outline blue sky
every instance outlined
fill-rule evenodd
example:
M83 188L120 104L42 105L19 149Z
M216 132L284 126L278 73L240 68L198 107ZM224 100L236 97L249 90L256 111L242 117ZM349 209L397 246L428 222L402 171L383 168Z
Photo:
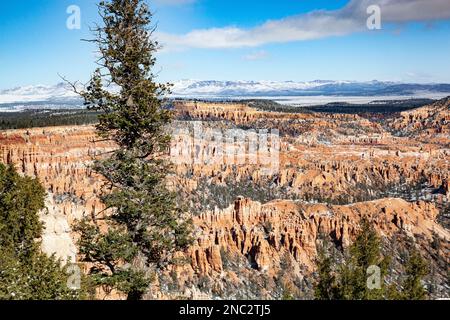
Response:
M148 1L155 14L154 19L158 26L158 39L164 44L164 50L158 54L158 69L160 81L174 81L182 79L217 80L287 80L302 81L319 79L336 80L388 80L410 82L450 82L450 1L446 0L314 0L154 0ZM79 40L90 37L89 26L98 21L97 9L93 0L15 0L0 2L0 89L33 84L53 84L60 82L59 73L72 80L86 81L94 68L95 48L89 43ZM368 15L365 8L374 3L380 3L382 30L368 30L365 26ZM69 15L66 11L69 5L77 5L81 10L81 30L66 29L66 21Z

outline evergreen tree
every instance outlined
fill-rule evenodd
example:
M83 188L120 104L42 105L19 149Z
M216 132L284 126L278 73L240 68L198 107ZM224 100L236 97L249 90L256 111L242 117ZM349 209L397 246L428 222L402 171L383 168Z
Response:
M314 294L316 299L321 300L333 300L337 299L337 286L336 279L333 268L335 261L329 252L332 249L329 249L329 241L323 240L323 245L319 248L318 252L317 263L317 270L319 279L314 290Z
M112 141L118 147L106 156L97 158L93 167L95 171L102 175L105 181L101 198L107 209L102 217L94 216L82 222L78 229L81 233L80 248L84 261L93 263L90 273L97 284L126 293L129 299L142 299L154 275L150 270L158 270L169 264L173 252L187 247L191 240L191 220L177 205L176 194L167 187L167 175L172 169L167 157L171 137L167 127L173 117L171 111L163 107L163 98L169 91L169 85L156 83L152 69L155 63L154 54L158 48L158 43L152 40L151 13L143 0L112 0L99 2L99 11L104 24L95 29L97 39L91 40L98 45L100 56L99 65L85 91L81 93L85 100L85 105L92 110L100 111L97 133L103 139ZM117 93L111 93L104 86L105 82L112 83L119 89Z
M415 248L410 254L410 255L405 268L406 278L403 284L402 297L407 300L423 300L428 298L428 292L424 287L422 283L423 277L429 274L429 268L426 262L422 257L418 251Z
M360 225L360 230L353 244L350 246L349 253L344 269L348 267L348 270L344 270L344 276L341 282L341 286L344 298L349 298L353 300L363 300L382 299L384 296L384 283L383 279L387 271L389 260L383 257L381 250L382 243L373 226L367 218L362 218ZM369 288L367 284L368 276L367 272L371 266L380 267L380 289ZM344 288L351 288L349 297L348 294L349 290L344 289Z
M21 177L12 166L6 167L0 163L0 299L37 300L76 299L88 297L86 289L76 291L68 287L69 274L66 273L66 268L61 266L61 262L41 252L39 240L42 236L43 226L38 217L38 212L44 209L45 191L37 179L26 177Z
M354 242L344 254L343 261L336 266L337 262L333 256L327 255L326 251L319 251L318 266L319 280L315 289L315 295L317 299L367 300L376 299L383 299L386 295L383 279L386 275L389 263L389 259L382 256L381 249L381 240L377 235L376 231L367 219L363 218L361 221L360 229ZM368 288L368 271L370 266L375 266L380 268L380 289ZM335 275L332 273L335 268Z
M422 300L428 298L428 293L423 284L423 278L430 272L427 264L416 248L409 253L409 257L405 267L406 279L401 283L396 282L386 286L383 280L387 274L390 261L389 257L383 257L381 250L381 240L373 227L367 219L362 219L360 229L353 244L350 247L348 251L344 253L343 263L338 264L334 256L329 254L329 249L324 245L319 251L317 262L319 280L315 287L315 296L317 299L328 300L338 299L349 300L362 300L385 299L399 300L403 299L408 300ZM370 289L367 282L368 276L367 271L370 266L376 266L380 268L380 289Z

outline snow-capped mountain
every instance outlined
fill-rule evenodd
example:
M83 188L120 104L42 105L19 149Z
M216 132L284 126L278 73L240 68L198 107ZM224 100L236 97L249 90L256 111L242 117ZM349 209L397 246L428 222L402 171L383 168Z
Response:
M80 99L79 96L71 90L70 86L64 83L60 83L53 86L44 85L28 86L18 87L1 91L0 92L0 103L17 103L40 102L66 102Z
M318 87L322 85L334 83L337 84L337 82L320 81L304 82L300 82L288 81L284 82L266 81L213 81L182 80L174 83L173 91L174 95L190 95L194 94L209 95L254 95L272 93L282 93L288 91L303 91Z
M263 96L323 96L344 96L348 95L355 96L379 96L388 94L395 95L412 95L419 91L426 92L443 92L450 93L450 84L406 84L391 82L372 81L368 82L344 81L336 81L318 80L307 82L301 82L287 81L283 82L269 81L205 81L183 80L175 83L172 91L174 96L179 97L193 97L197 96L204 97L233 97L238 96L243 97L250 96L254 97Z
M269 98L292 97L331 97L327 100L345 101L345 97L373 97L373 98L390 96L403 97L431 97L439 98L446 95L450 95L450 84L411 84L376 81L363 82L349 81L335 81L319 80L303 82L287 81L220 81L183 80L174 82L172 90L172 97L191 98L229 98L262 97ZM42 85L19 87L0 91L0 109L11 108L25 108L53 106L72 107L79 107L83 105L79 96L71 90L70 86L65 83L60 83L54 86Z

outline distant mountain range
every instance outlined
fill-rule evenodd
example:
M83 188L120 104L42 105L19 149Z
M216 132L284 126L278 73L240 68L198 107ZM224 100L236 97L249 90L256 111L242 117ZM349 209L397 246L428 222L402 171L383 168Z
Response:
M71 90L69 86L65 83L60 83L53 86L40 85L32 86L33 85L28 86L18 87L1 91L0 92L0 103L18 103L41 102L56 102L54 103L62 102L66 103L68 102L75 101L80 99L78 95Z
M255 97L262 96L363 96L374 96L397 95L411 96L423 93L450 93L450 84L411 84L391 82L372 81L368 82L344 81L336 81L318 80L307 82L301 82L287 81L283 82L267 81L205 81L183 80L175 83L173 90L174 96L187 96L191 97L200 96L219 96L224 97L228 96L233 97L239 96L246 97L251 96Z
M286 81L282 82L272 81L210 81L182 80L174 83L172 96L183 98L228 98L265 97L291 97L295 96L306 97L315 97L322 96L331 97L335 96L340 98L348 96L365 97L384 97L388 96L423 97L441 97L445 95L450 95L450 84L423 84L371 81L367 82L345 81L334 81L320 80L305 82ZM0 108L4 109L9 107L18 108L26 108L30 106L50 107L55 106L81 106L81 99L64 83L60 83L54 86L39 85L33 86L26 86L0 91Z

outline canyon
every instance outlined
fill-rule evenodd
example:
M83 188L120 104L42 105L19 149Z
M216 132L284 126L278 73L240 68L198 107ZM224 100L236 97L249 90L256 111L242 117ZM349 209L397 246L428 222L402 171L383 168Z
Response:
M414 243L430 263L434 273L428 284L435 286L435 297L449 297L448 267L450 243L449 217L450 211L450 97L430 105L393 115L378 117L359 114L315 113L296 113L262 110L244 103L174 102L176 116L175 127L187 129L181 134L174 131L172 149L185 140L183 136L199 123L208 129L233 131L237 138L251 131L276 129L280 134L276 171L268 173L265 166L246 161L224 162L181 162L174 158L174 174L168 178L193 216L195 228L195 243L185 252L176 253L186 259L187 263L171 266L157 278L148 295L149 299L179 298L208 299L219 297L280 299L287 293L299 298L310 298L315 272L317 250L324 238L329 238L338 250L348 247L358 230L360 219L368 217L386 243L383 249L392 254L394 275L404 261L402 252ZM115 147L109 143L98 139L93 126L81 125L0 131L0 162L14 164L22 174L38 177L48 192L45 210L40 215L46 227L42 241L43 250L66 261L77 261L77 235L73 230L74 224L85 216L101 214L105 208L98 197L101 191L102 179L89 167L93 158ZM188 145L189 150L209 155L216 151L204 136ZM244 148L248 157L257 151Z

